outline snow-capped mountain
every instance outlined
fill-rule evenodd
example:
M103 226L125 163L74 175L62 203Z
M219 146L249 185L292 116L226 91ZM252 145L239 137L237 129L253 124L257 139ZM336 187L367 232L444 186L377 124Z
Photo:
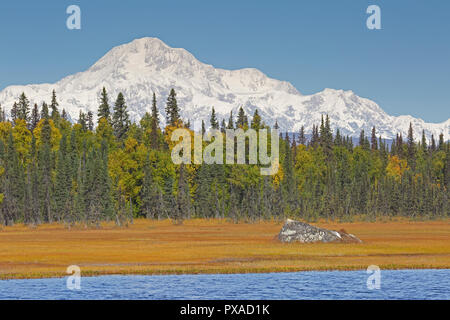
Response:
M339 128L344 135L358 136L362 128L369 134L372 126L376 126L378 134L385 138L393 138L398 132L406 136L410 121L418 137L423 128L427 135L444 133L447 139L450 135L450 119L438 124L426 123L422 120L408 116L389 116L373 101L358 96L351 91L328 89L312 95L303 95L288 82L271 79L257 69L224 70L202 63L186 50L179 48L171 48L157 38L142 38L114 48L87 70L64 78L53 84L43 84L20 86L9 86L0 92L0 103L8 112L23 91L32 104L36 103L40 106L43 101L50 101L52 89L55 89L61 109L65 109L73 119L77 119L80 110L97 112L101 88L106 86L112 106L119 91L124 94L132 120L138 120L146 111L150 111L152 93L155 92L160 113L164 116L166 99L171 88L175 89L182 116L185 120L190 119L192 123L203 120L207 123L213 105L220 120L224 117L227 121L231 110L235 116L240 105L251 116L257 108L265 123L273 125L277 119L281 131L297 132L303 124L308 134L313 124L318 124L323 114L329 114L333 129Z

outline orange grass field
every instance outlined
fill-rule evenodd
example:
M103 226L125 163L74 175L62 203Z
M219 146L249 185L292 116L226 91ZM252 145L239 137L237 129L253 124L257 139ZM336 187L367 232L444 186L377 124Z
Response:
M363 244L326 243L308 244L294 243L285 245L275 239L282 226L282 222L260 222L252 224L241 223L236 224L222 220L190 220L181 225L174 225L169 221L154 221L139 219L127 228L119 228L112 225L104 225L99 229L87 229L80 227L69 229L57 224L40 226L33 228L22 225L0 228L0 279L54 277L66 276L66 268L70 265L79 265L82 276L106 274L160 274L278 272L310 270L340 270L365 269L373 263L383 269L416 268L450 268L450 220L420 222L400 221L377 222L333 223L321 222L314 225L338 230L343 228L363 240Z

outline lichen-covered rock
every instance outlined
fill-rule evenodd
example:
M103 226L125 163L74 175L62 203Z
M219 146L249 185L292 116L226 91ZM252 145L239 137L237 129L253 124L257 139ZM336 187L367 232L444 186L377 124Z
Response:
M363 242L353 235L348 233L344 231L346 230L337 231L320 228L298 221L288 219L282 228L278 236L278 239L283 242L300 242L304 243L321 242Z

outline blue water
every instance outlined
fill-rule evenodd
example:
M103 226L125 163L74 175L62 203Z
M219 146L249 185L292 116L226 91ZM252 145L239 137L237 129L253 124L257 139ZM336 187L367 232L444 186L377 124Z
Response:
M68 290L66 284L67 278L33 279L19 280L0 280L0 299L185 299L253 299L257 300L272 299L429 299L450 299L450 269L444 270L381 270L380 289L368 289L366 283L369 275L364 271L299 272L285 273L207 275L125 276L120 275L114 276L82 277L80 290Z

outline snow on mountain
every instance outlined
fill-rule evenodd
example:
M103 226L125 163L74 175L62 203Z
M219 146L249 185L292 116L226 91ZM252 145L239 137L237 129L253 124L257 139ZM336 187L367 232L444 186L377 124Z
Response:
M60 106L68 112L72 119L77 119L80 110L97 112L100 92L103 86L108 90L111 107L119 92L123 93L126 99L130 115L133 120L138 120L146 111L150 111L152 92L157 95L159 112L165 117L164 107L170 88L175 89L183 118L192 122L204 120L207 124L212 106L214 106L220 120L224 117L227 121L231 110L235 116L240 105L250 116L257 108L266 124L273 125L277 119L281 131L297 132L303 124L308 134L314 124L318 124L323 113L329 115L333 129L339 128L344 135L358 136L362 128L369 134L372 126L376 126L378 133L384 138L393 138L398 132L406 136L410 121L417 135L424 129L428 137L432 134L438 136L442 131L447 139L450 135L450 119L440 124L428 123L411 116L394 117L387 114L373 101L359 97L351 91L328 89L312 95L303 95L288 82L271 79L257 69L224 70L202 63L186 50L179 48L171 48L157 38L142 38L114 48L87 70L64 78L54 84L44 84L20 86L9 86L0 92L0 103L8 112L21 93L25 93L32 104L36 103L40 106L43 101L49 102L52 89L56 90Z

